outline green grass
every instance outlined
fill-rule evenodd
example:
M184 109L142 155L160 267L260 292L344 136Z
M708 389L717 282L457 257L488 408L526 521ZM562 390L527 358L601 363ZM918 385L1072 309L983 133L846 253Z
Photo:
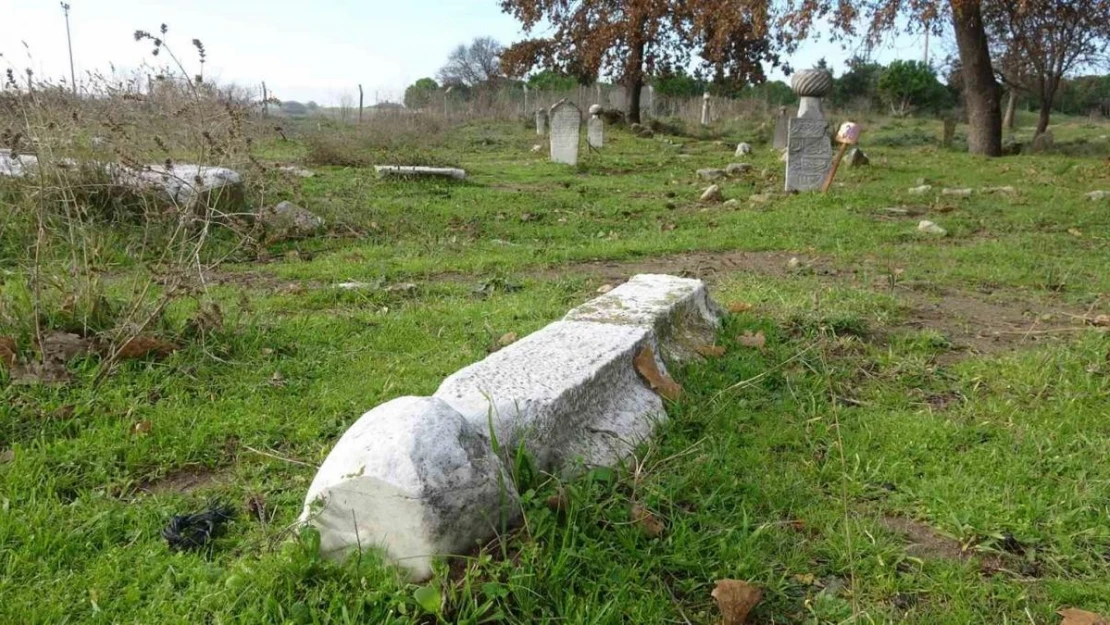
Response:
M718 300L752 302L752 311L730 316L719 338L725 357L674 369L687 394L668 408L672 419L629 465L563 484L550 480L523 484L526 525L469 558L439 565L432 583L445 600L444 622L713 622L718 618L709 592L718 578L746 579L766 589L755 622L1049 623L1067 605L1110 614L1110 361L1110 339L1073 318L1110 310L1110 209L1082 195L1110 185L1110 169L1098 158L1056 154L985 160L926 144L899 148L898 135L940 136L939 122L872 123L869 135L891 146L870 148L871 168L844 170L830 195L781 195L756 206L747 197L781 188L778 154L757 146L754 174L722 183L725 197L740 200L739 209L700 204L695 169L733 162L729 146L686 138L643 140L613 129L602 155L584 155L579 168L560 167L529 151L537 137L519 125L469 125L455 130L443 150L472 174L466 183L380 181L370 169L323 167L286 194L326 218L337 235L273 247L271 263L230 266L213 292L225 312L226 327L161 362L134 362L94 389L95 361L72 363L79 381L67 388L0 386L0 449L14 452L0 467L0 623L303 623L432 622L411 586L371 553L338 566L318 559L311 536L289 535L314 471L349 423L376 404L404 394L430 394L447 374L484 356L502 334L533 332L593 295L599 285L643 268L704 274ZM215 497L234 504L241 512L209 554L171 554L158 533L173 514L196 510ZM663 535L651 539L628 517L632 504L643 504L665 523ZM291 161L305 152L295 143L263 145L259 157ZM414 282L416 290L335 289L349 279L380 285ZM1064 119L1056 141L1106 132ZM763 351L738 345L738 333L762 330L769 339ZM917 234L917 220L931 218L950 232L940 240ZM939 196L941 187L975 187L970 200ZM565 512L544 505L561 487L570 501ZM923 197L906 193L921 177L936 189ZM890 207L920 208L922 217L890 217ZM264 521L246 512L249 499L264 502ZM1016 195L982 194L980 188L1010 185ZM181 324L190 312L171 310L171 322Z

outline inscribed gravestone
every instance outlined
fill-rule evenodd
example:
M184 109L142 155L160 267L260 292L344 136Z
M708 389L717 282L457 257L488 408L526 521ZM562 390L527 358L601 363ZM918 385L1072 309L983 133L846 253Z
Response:
M537 110L535 113L536 134L541 136L545 134L547 129L547 112L543 110Z
M590 147L597 148L603 147L604 143L604 124L602 119L596 115L592 115L587 122L587 141Z
M779 112L775 120L773 143L774 149L786 149L788 137L787 131L788 121L786 107L780 107Z
M788 119L788 134L786 180L786 191L806 191L820 188L830 166L832 154L832 150L828 132L828 123L825 119L803 118Z
M564 101L552 107L550 117L550 160L553 162L576 165L579 152L581 113L577 106L570 102Z

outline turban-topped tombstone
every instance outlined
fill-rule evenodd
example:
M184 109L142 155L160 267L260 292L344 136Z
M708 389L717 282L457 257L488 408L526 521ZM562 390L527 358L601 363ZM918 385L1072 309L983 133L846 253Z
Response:
M819 189L826 178L832 159L832 149L828 135L828 123L824 116L820 100L832 89L832 76L825 70L813 69L796 72L791 81L792 88L801 100L797 117L789 120L787 136L787 161L785 191L806 191Z

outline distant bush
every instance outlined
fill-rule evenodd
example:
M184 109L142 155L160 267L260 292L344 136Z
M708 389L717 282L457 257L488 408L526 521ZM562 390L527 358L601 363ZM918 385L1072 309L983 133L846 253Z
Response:
M327 127L307 134L303 140L307 149L306 164L320 166L361 167L384 164L435 166L455 166L455 160L445 154L450 127L437 117L406 113L376 115L369 122L359 125Z

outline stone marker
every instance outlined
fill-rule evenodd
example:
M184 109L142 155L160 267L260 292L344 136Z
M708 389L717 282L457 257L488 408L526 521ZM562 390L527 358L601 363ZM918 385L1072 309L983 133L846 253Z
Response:
M587 122L587 142L590 147L595 148L600 148L604 146L604 122L598 114L594 113L590 117Z
M750 144L741 142L738 145L735 152L735 156L738 157L750 154L752 152L752 148Z
M773 145L773 149L784 149L787 147L788 135L788 121L787 110L785 106L780 106L778 114L775 119Z
M535 112L535 117L536 135L542 136L546 134L548 117L547 111L540 109Z
M375 166L375 170L379 175L384 176L419 177L447 177L461 180L466 178L466 174L465 170L457 168L426 167L422 166L412 166L382 165L380 166Z
M1032 152L1039 153L1051 150L1054 146L1054 136L1050 129L1045 131L1035 136L1032 142L1031 147Z
M714 184L705 189L700 197L700 201L705 202L719 202L722 198L721 191L718 185Z
M738 175L746 173L752 170L753 166L748 163L731 163L726 166L725 171L726 175Z
M938 235L942 236L946 234L946 230L933 222L926 220L919 221L918 229L920 232L933 235Z
M379 548L407 569L411 580L422 580L430 576L433 556L466 552L480 541L500 531L502 521L514 518L519 513L519 498L510 477L493 450L484 425L472 423L439 398L401 397L379 406L363 415L341 438L321 466L308 491L300 521L313 524L319 532L321 554L337 560L358 549Z
M915 195L919 195L924 194L932 190L932 186L927 184L922 184L922 185L908 189L908 193Z
M850 167L857 167L870 165L869 157L860 149L858 147L852 149L847 156L847 162Z
M792 79L792 88L801 98L798 117L788 120L787 158L785 187L786 191L805 191L819 189L826 178L832 159L832 149L829 137L829 128L821 107L821 99L832 87L831 75L827 71L814 69L796 72Z
M947 148L951 148L954 141L957 124L957 120L952 117L945 117L943 124L942 147Z
M941 192L942 195L956 197L971 197L973 193L973 189L969 188L944 188Z
M271 208L266 208L261 211L260 217L265 228L268 236L274 239L286 239L310 236L324 226L324 220L311 212L288 201L284 201Z
M725 177L727 171L717 168L705 168L703 169L699 169L695 172L699 177L705 180L716 180Z
M577 165L580 139L581 111L572 102L563 101L551 107L550 120L550 158L553 162L571 165Z

